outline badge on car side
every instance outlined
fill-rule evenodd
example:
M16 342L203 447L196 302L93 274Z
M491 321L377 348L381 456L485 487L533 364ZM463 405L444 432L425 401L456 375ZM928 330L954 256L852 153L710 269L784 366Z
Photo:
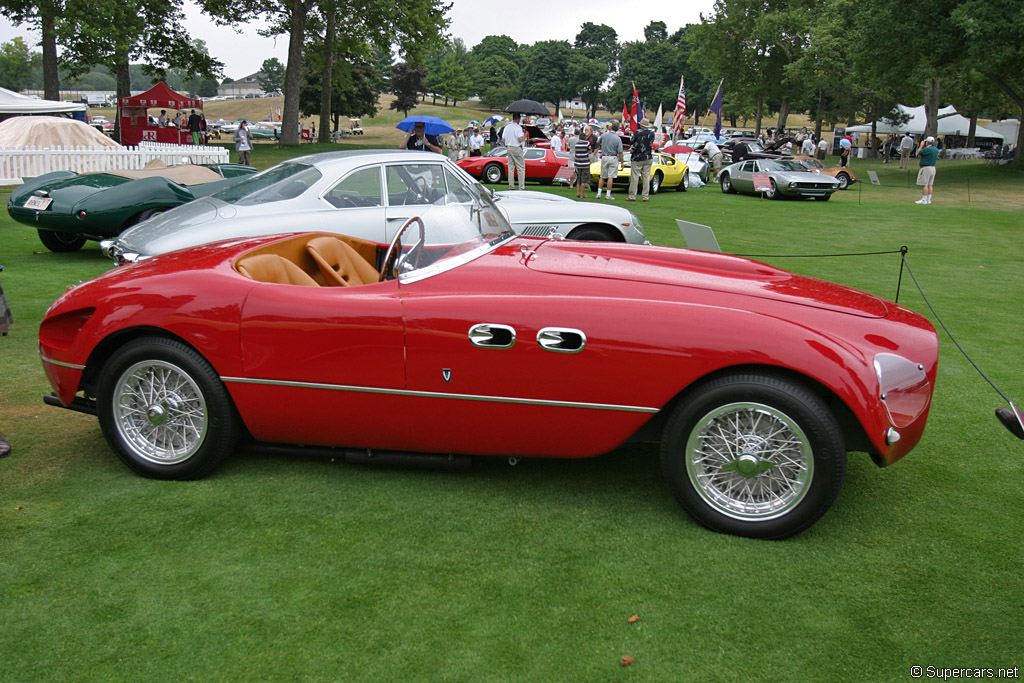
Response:
M445 383L450 383L452 376L452 372L450 368L444 368L442 371L442 376Z

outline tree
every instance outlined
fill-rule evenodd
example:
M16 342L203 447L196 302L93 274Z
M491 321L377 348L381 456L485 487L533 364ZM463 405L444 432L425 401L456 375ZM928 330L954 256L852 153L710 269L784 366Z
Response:
M579 95L588 108L587 116L594 116L601 97L601 88L617 70L619 47L616 30L606 25L585 22L575 39L573 55L569 67L574 94Z
M19 36L12 40L0 45L0 86L14 91L19 91L25 88L31 79L33 67L33 56L23 38Z
M257 80L260 87L265 93L280 91L284 85L285 67L275 56L263 61Z
M518 82L520 67L523 60L523 49L512 39L504 35L491 35L484 38L470 50L469 58L470 68L471 91L482 96L490 90L505 89ZM508 102L499 106L504 107Z
M59 65L57 51L57 24L64 15L64 2L60 0L6 0L0 7L0 13L9 18L17 25L26 24L40 32L41 38L44 99L59 100Z
M411 67L408 63L403 62L392 66L391 84L393 93L396 98L389 107L402 112L406 117L416 105L419 93L423 91L425 87L426 73L422 70Z
M568 41L540 41L527 49L522 69L520 73L520 90L524 97L544 102L549 101L555 104L555 115L560 114L560 101L576 95L571 89L572 84L569 73L565 67L570 61L571 49Z
M445 98L445 105L447 106L449 97L453 100L453 106L457 105L458 101L466 98L469 94L470 82L468 74L464 64L465 60L453 52L446 55L441 65L440 73L437 82L437 87Z

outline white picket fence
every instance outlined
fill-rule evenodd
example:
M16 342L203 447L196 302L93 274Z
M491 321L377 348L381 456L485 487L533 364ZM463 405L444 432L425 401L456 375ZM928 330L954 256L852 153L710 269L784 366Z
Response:
M77 173L113 170L140 169L156 158L168 165L187 163L204 164L229 162L229 153L227 149L217 146L201 146L148 142L143 141L139 147L107 148L73 147L38 147L0 148L0 185L18 185L24 183L24 179L59 170L73 171Z

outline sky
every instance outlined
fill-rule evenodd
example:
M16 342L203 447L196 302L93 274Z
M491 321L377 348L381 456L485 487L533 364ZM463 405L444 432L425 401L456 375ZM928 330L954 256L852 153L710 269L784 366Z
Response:
M447 15L451 22L448 32L452 38L461 38L470 49L488 35L507 35L520 44L531 44L545 40L573 40L585 21L612 26L617 31L619 42L642 40L644 27L652 21L664 21L670 34L686 24L699 22L701 13L708 15L712 12L713 0L689 0L651 4L655 9L633 12L627 11L633 4L619 0L589 0L581 5L574 3L551 3L546 0L515 0L497 3L463 0L454 0ZM284 64L287 60L288 37L283 35L274 39L257 36L258 24L252 23L240 26L241 35L228 27L217 27L190 2L185 1L186 26L193 38L204 40L211 55L224 63L224 75L235 80L258 71L265 59L276 57ZM22 27L14 27L7 19L0 18L0 44L21 35L33 50L38 50L39 36Z

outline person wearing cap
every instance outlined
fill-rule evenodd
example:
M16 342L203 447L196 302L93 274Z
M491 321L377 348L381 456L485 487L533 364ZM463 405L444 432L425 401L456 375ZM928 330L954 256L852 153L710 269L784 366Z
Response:
M433 135L429 135L425 133L425 122L415 122L413 126L399 144L399 148L403 149L425 151L432 151L438 153L442 153L442 148L439 140Z
M238 164L249 165L251 160L252 140L252 136L247 126L247 122L245 118L239 120L239 125L234 135L234 139L238 156Z
M642 180L642 201L649 201L654 138L655 136L649 120L645 117L640 120L638 124L639 129L633 136L631 142L631 169L628 201L636 201L638 181Z
M469 157L478 157L482 156L482 149L485 143L485 139L478 127L474 127L468 139L469 153Z
M932 203L933 186L936 173L936 163L938 155L938 150L934 137L928 136L921 143L917 152L919 160L919 171L916 185L923 186L923 196L914 204L926 205Z

